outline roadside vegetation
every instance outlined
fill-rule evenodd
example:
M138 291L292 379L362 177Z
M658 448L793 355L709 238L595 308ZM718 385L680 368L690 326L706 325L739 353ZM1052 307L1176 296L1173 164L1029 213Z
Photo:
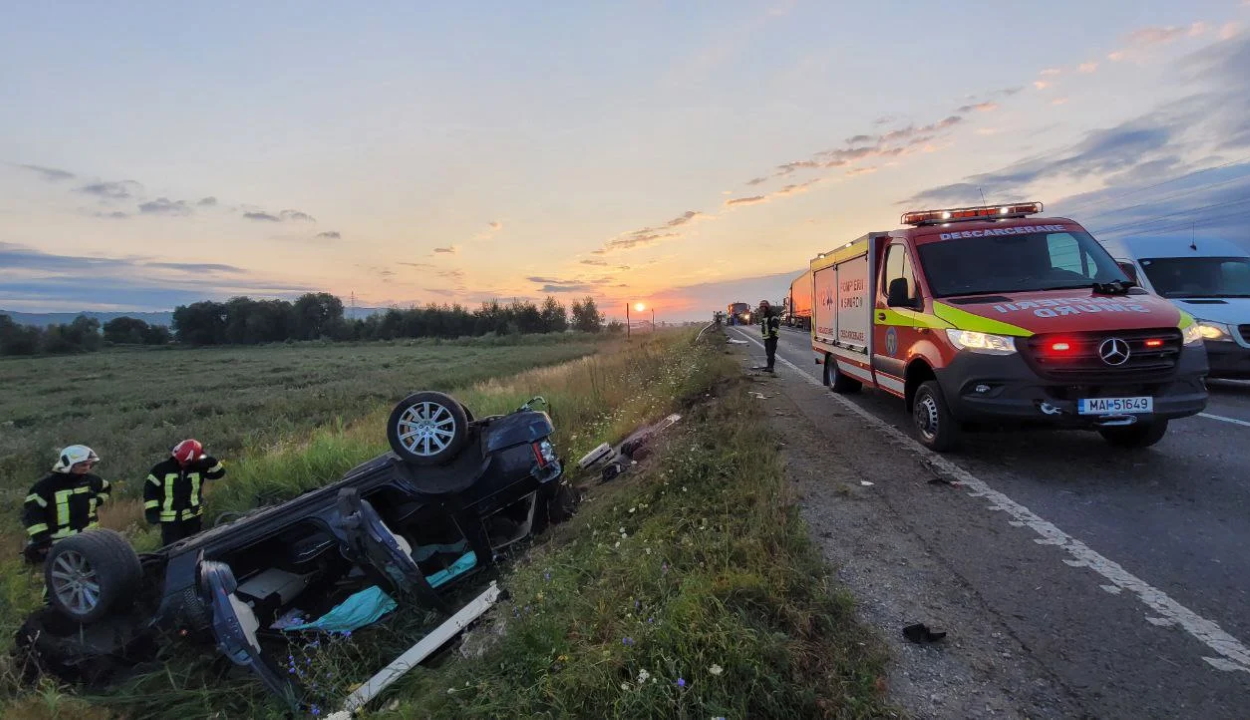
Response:
M404 679L373 707L378 717L868 717L880 714L881 657L873 641L853 623L849 599L835 591L786 493L776 450L737 375L737 367L716 342L693 344L691 332L669 332L634 340L594 355L518 373L499 372L455 392L478 416L509 411L536 394L549 400L561 453L570 467L585 451L677 410L686 416L636 472L592 489L578 516L518 552L517 565L505 564L501 584L510 594L473 633L481 650L464 659L459 650L448 650ZM49 685L36 694L26 689L0 713L7 717L280 717L282 713L248 675L224 674L225 662L176 647L160 668L104 695L85 698ZM375 398L358 418L307 432L294 432L230 466L230 474L209 499L209 514L254 507L257 496L285 498L328 481L387 447L381 428L390 404ZM290 651L291 673L307 673L308 701L327 713L353 686L387 663L442 617L402 611L377 626ZM0 604L23 612L38 602L38 584L0 580ZM14 565L0 568L0 578L26 574ZM464 588L459 603L482 589Z

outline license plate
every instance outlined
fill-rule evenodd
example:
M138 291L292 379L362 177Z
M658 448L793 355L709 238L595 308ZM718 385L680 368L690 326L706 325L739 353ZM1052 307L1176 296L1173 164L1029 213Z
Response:
M1078 412L1083 415L1126 414L1153 413L1153 397L1145 397L1109 398L1092 398L1078 400Z

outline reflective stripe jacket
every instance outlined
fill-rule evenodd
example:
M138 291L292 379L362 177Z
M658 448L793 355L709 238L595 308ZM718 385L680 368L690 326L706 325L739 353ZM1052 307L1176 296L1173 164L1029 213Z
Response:
M765 338L779 338L780 318L776 315L769 313L762 314L761 324L762 336Z
M151 523L180 522L202 516L202 485L205 480L221 479L225 474L224 466L212 456L204 456L184 467L172 457L154 466L151 470L144 485L144 500L145 518Z
M30 540L37 543L67 537L98 525L97 507L109 498L110 484L98 476L90 474L79 475L53 472L37 482L31 489L24 502L22 519Z

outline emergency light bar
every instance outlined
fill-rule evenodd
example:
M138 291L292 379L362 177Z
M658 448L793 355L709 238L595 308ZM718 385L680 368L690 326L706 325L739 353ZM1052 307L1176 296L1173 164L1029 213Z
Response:
M998 206L983 206L919 211L904 213L901 218L901 224L916 226L941 223L989 219L1018 218L1041 213L1044 205L1040 202L1032 202Z

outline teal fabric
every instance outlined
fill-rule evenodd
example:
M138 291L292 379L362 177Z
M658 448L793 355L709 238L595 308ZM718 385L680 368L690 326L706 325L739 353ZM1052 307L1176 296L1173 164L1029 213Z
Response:
M433 588L437 588L476 566L476 554L471 551L463 555L448 568L435 573L427 577L427 581Z
M315 630L330 632L340 632L356 630L376 622L397 607L397 603L376 585L354 594L320 618L312 622L286 627L284 631Z

